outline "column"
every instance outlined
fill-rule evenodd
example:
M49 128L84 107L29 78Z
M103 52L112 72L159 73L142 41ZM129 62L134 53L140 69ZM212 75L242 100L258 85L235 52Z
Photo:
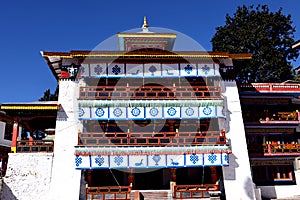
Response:
M87 170L86 173L86 179L88 186L92 186L92 170Z
M128 178L129 186L132 187L133 187L134 177L134 169L130 169L130 174L129 172Z
M171 181L176 183L176 170L178 169L174 168L170 168L170 179Z
M212 184L218 183L217 182L218 180L216 167L212 166L208 167L210 168L211 174L211 180Z
M11 148L11 152L16 153L17 140L18 132L18 122L15 121L13 126L12 139Z

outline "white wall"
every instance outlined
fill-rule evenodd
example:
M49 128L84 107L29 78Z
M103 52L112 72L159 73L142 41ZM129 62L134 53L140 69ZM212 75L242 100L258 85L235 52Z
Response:
M247 148L245 133L242 115L239 97L238 90L235 81L223 81L224 89L223 94L227 102L226 121L224 125L226 129L226 137L229 142L231 146L232 152L229 157L229 167L223 167L224 186L225 188L226 199L233 200L251 200L256 199L255 195L250 166Z
M74 150L75 152L74 146L78 144L78 130L79 126L78 117L78 107L77 100L79 96L79 92L78 83L74 81L65 80L60 82L59 87L59 96L58 101L62 109L58 113L56 124L55 140L54 149L53 171L51 179L50 192L48 198L50 200L56 200L60 199L67 200L72 200L79 199L80 188L81 172L80 170L75 170L74 163Z
M44 199L48 196L50 182L53 157L53 153L10 153L6 175L3 179L3 188L0 200L1 199L6 200L39 200Z

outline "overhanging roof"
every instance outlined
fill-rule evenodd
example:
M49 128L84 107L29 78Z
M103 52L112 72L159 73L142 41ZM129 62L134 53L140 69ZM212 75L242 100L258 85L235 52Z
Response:
M104 61L110 60L110 61L118 59L118 60L129 61L133 60L137 61L156 61L161 59L170 61L180 60L184 59L188 60L191 59L195 60L210 59L232 59L236 60L245 59L251 59L252 55L248 53L244 54L231 54L227 52L215 52L193 51L178 51L170 52L161 50L157 50L153 49L147 50L139 50L127 52L123 51L81 51L59 52L48 52L42 51L41 53L51 70L57 80L59 79L61 72L60 67L63 59L77 59L79 63L89 60L93 60L94 62L98 60Z

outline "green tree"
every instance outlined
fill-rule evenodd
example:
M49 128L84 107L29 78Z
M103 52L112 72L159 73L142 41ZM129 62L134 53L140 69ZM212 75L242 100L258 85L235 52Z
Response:
M43 97L40 98L39 101L56 101L58 100L59 88L58 86L57 86L53 94L52 95L50 89L47 89L44 93Z
M270 12L270 11L267 5L259 5L254 9L253 5L248 7L244 5L238 7L232 18L228 13L226 17L225 25L216 28L217 31L211 40L213 48L213 51L223 51L231 53L252 53L252 59L247 61L234 61L236 76L238 82L281 82L293 78L293 67L290 61L295 61L298 56L298 50L290 48L294 42L294 35L295 29L292 25L291 15L286 16L282 14L282 7L276 12Z

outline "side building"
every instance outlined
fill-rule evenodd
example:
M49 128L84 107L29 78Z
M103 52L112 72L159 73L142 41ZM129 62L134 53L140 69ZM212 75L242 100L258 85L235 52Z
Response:
M243 114L248 149L253 179L254 183L261 189L262 196L266 198L282 198L300 195L299 189L300 173L299 159L300 153L300 115L299 111L300 97L300 84L286 82L284 83L253 83L240 86L240 96Z

